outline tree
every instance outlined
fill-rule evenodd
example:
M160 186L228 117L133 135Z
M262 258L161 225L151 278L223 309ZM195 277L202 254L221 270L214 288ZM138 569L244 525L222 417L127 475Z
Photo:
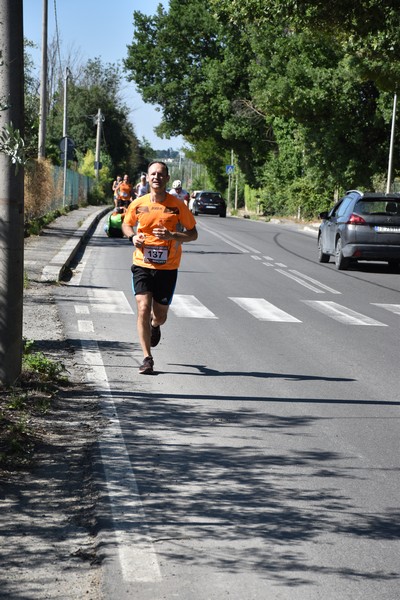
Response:
M382 5L376 0L357 0L353 3L341 0L331 5L312 0L300 3L290 0L240 0L183 1L171 0L168 13L160 6L153 17L134 12L135 35L124 64L130 77L138 86L145 101L159 104L164 114L157 132L166 135L182 134L191 145L193 158L207 164L217 185L223 185L225 164L233 150L248 183L254 187L264 186L266 197L274 196L283 208L294 205L296 195L304 197L312 191L317 202L339 189L355 186L369 187L373 178L385 169L392 96L399 77L399 18L394 0Z
M76 75L72 74L68 86L68 135L74 140L77 156L82 161L88 150L95 151L96 141L96 129L95 120L99 107L105 118L102 129L102 150L111 158L111 168L116 172L123 172L136 173L140 164L139 143L132 125L128 118L129 110L120 99L120 87L121 73L118 65L110 64L103 65L99 57L88 61L85 66L80 66ZM62 136L63 104L63 81L60 77L58 86L52 99L48 124L48 140L47 155L52 158L54 162L60 162L59 143Z
M135 82L145 101L160 105L163 111L162 123L157 129L157 133L164 136L183 135L194 148L195 153L198 146L200 154L206 140L213 141L212 171L219 180L225 171L225 153L233 150L241 162L242 168L250 178L254 176L254 170L264 154L264 142L267 135L263 120L248 119L235 109L235 98L248 97L248 79L246 72L250 57L250 47L237 33L235 29L228 31L217 23L205 0L171 0L168 14L160 5L155 16L148 16L136 11L134 15L135 32L132 44L128 48L128 57L124 62L129 78Z

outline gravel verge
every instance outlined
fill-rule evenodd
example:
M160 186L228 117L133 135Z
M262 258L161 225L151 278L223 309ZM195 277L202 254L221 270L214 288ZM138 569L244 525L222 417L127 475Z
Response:
M92 469L92 461L98 434L104 424L94 392L85 384L84 373L72 348L67 345L51 286L31 281L24 298L24 337L35 342L33 351L40 351L53 361L59 361L65 366L68 382L60 384L50 393L31 389L26 400L26 445L23 459L0 466L0 493L2 510L0 516L2 542L0 546L1 573L0 578L0 599L33 599L100 600L100 559L97 547L96 504L98 500ZM9 404L10 391L2 389L0 393L3 408Z

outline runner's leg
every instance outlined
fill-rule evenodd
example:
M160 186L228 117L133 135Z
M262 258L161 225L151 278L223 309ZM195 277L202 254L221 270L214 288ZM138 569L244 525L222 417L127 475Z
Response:
M152 292L147 292L136 295L137 311L137 328L139 340L143 353L144 357L151 356L150 339L151 335L150 330L152 296Z
M153 300L151 315L151 324L155 327L163 325L166 321L169 307L170 306L161 304Z

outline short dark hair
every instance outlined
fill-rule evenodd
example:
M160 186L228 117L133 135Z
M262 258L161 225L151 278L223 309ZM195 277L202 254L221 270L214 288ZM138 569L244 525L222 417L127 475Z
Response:
M160 164L164 166L167 175L168 177L169 173L168 167L166 163L160 160L153 160L155 161L151 161L148 165L147 172L153 164Z

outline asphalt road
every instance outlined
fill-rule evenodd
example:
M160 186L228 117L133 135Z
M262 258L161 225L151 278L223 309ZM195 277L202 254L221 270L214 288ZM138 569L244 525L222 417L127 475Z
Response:
M142 377L137 371L142 359L135 328L135 304L131 289L130 269L132 249L126 240L107 239L100 225L87 247L68 286L59 288L57 295L67 334L81 349L89 380L99 394L110 424L100 444L103 502L101 539L105 555L103 589L106 600L123 599L237 600L398 599L400 586L399 367L400 274L391 273L385 264L365 264L341 273L332 264L317 264L316 236L292 227L245 220L198 216L199 240L185 246L175 297L159 346L154 351L156 375Z

